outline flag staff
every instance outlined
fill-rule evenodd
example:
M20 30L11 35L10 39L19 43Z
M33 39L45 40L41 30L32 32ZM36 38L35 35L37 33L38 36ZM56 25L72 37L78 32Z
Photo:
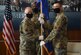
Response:
M40 8L41 14L43 13L42 10L42 0L41 0L40 4ZM43 34L43 25L41 23L41 37ZM41 55L43 55L43 46L41 46ZM41 41L43 41L42 39Z

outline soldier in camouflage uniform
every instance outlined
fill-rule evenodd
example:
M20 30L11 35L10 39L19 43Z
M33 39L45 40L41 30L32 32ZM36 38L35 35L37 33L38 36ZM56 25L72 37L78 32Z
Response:
M25 13L26 15L24 19L21 23L20 28L20 47L19 45L20 49L20 55L36 55L36 40L38 36L37 37L37 33L35 27L35 23L32 21L31 20L33 16L32 13L32 9L29 7L28 6L25 10Z
M49 34L49 33L52 29L53 27L48 20L45 19L47 18L45 18L43 13L42 12L39 16L39 20L41 25L42 23L43 30L43 34L42 35L40 34L39 38L40 42L39 42L37 55L41 55L41 48L40 44L41 40L45 40L45 39ZM40 31L41 31L41 30L40 29Z
M55 55L67 55L67 19L63 12L61 11L63 11L62 6L62 4L61 3L57 1L57 2L54 3L53 6L54 11L57 15L55 20L54 23L53 29L48 36L44 41L46 43L47 42L51 42L51 40L54 48L54 51Z
M40 40L45 39L48 35L49 34L49 30L52 30L52 26L53 27L46 19L45 17L44 19L44 14L41 14L39 16L39 9L37 8L37 4L38 3L34 2L31 4L34 15L32 19L31 19L35 24L35 26L36 28L38 36L39 34L38 38L41 34L41 31L40 20L38 20L40 16L41 18L41 15L43 15L44 22L43 26L44 30L43 28L44 38L42 38L40 39L40 37L36 43L36 45L37 55L38 55L42 54L40 52Z

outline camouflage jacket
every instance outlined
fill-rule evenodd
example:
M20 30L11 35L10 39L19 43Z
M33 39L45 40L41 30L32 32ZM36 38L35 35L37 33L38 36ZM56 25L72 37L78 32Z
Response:
M57 39L60 41L61 39L62 41L62 38L66 37L67 39L67 20L66 16L62 13L61 12L58 16L57 15L53 25L53 29L52 30L48 36L44 41L46 42L51 41Z
M36 45L35 43L37 42L35 40L38 38L37 33L35 29L35 25L34 22L32 22L29 18L25 18L21 23L20 28L20 49L29 50L34 50L35 52Z

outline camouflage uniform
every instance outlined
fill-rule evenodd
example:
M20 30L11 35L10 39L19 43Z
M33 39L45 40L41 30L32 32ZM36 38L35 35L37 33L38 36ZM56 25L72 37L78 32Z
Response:
M32 20L35 24L35 29L37 30L38 38L41 34L41 25L39 21L38 20L38 14L34 14L34 18L33 16ZM48 22L47 23L47 19L46 21L44 17L45 23L43 24L44 32L44 36L46 39L47 35L48 37L49 31L51 31L53 26ZM42 54L40 52L40 40L37 40L36 45L37 55L38 55Z
M36 37L37 33L35 29L35 25L34 22L32 22L29 18L25 18L21 23L20 28L20 47L19 45L20 49L20 55L36 55L36 40L38 36L37 35Z
M51 40L54 48L54 51L55 55L67 55L67 20L66 16L62 13L61 13L57 16L56 17L54 24L53 29L48 36L44 41L47 42L51 42Z
M40 22L38 20L38 14L34 14L33 19L32 17L32 21L35 23L35 30L37 31L38 39L41 34L41 30L40 26L41 26ZM40 41L41 40L37 39L36 44L36 49L37 53L40 46L39 43L40 45Z
M38 14L34 14L33 18L30 20L35 23L35 29L38 31L37 34L40 35L40 22L38 20Z
M43 31L44 39L48 36L50 31L51 31L53 27L46 19L45 22L43 25L44 33ZM41 51L40 42L39 41L37 47L38 47L37 51L37 55L41 55ZM44 19L45 19L45 18L44 17ZM41 30L40 29L40 31L41 31Z
M34 14L34 18L33 16L32 20L35 24L35 25L37 32L38 36L39 34L38 38L41 34L41 25L39 21L38 20L39 16L38 18L37 14ZM36 43L36 45L37 55L41 55L40 50L41 50L40 47L40 41L42 41L38 39ZM43 24L44 32L45 35L48 33L46 32L48 27L48 24L45 20L45 24Z

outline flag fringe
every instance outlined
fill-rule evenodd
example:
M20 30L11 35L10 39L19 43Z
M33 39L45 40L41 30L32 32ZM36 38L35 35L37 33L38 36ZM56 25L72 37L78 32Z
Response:
M46 51L48 55L52 55L53 51L49 53L48 49L44 46L46 45L43 45L43 47Z
M11 53L9 48L6 42L5 43L5 38L3 34L2 35L2 36L4 40L4 42L10 54L11 55L15 55L16 53L16 48L14 47L15 48L15 52L13 54Z

